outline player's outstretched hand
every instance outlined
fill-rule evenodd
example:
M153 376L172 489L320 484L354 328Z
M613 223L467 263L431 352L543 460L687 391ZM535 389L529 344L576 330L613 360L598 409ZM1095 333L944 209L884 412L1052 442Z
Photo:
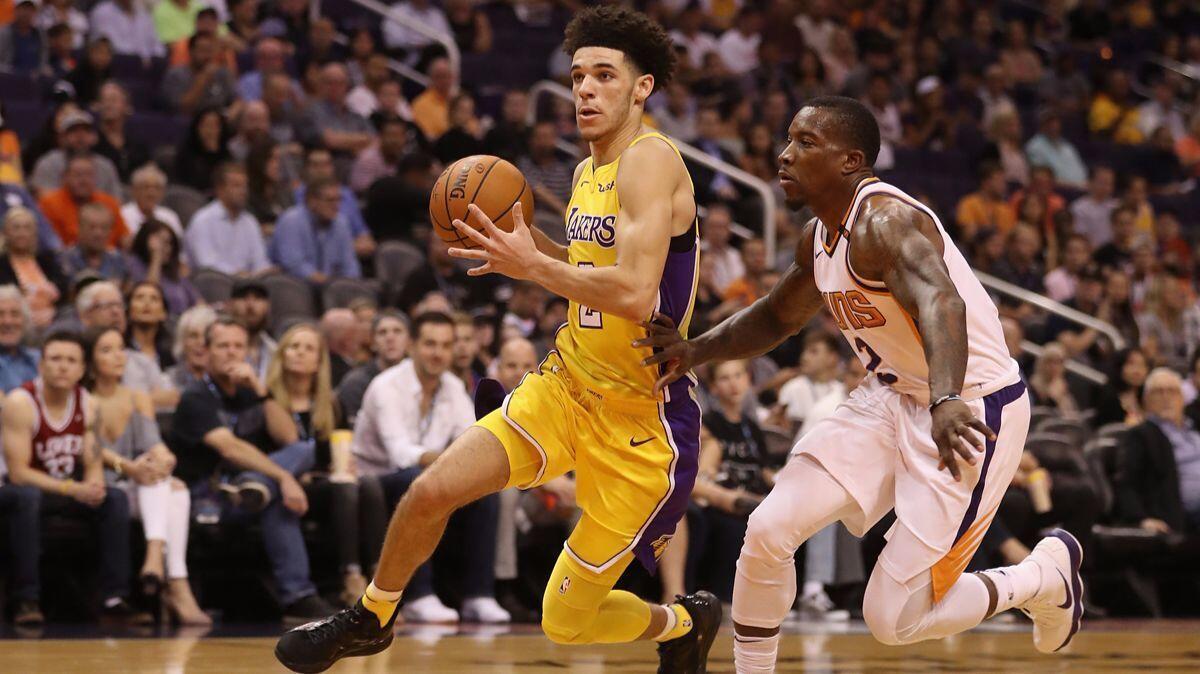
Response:
M528 225L524 220L520 201L513 205L514 228L512 232L505 232L497 227L487 215L475 204L469 204L467 218L481 225L479 229L455 218L452 224L464 235L481 247L470 249L451 247L448 252L453 257L484 261L482 265L469 269L467 274L475 276L491 273L498 273L520 280L530 280L532 270L540 254Z
M651 321L642 321L641 326L647 330L647 336L632 343L634 347L651 347L655 351L641 362L643 366L656 366L663 363L668 363L667 371L656 381L654 391L658 392L690 371L694 363L694 352L690 343L683 338L673 320L667 315L657 312Z
M961 400L949 400L934 407L931 413L931 433L940 454L939 470L948 469L956 481L961 481L961 471L958 461L958 456L969 465L973 465L977 462L971 448L982 453L985 448L980 436L992 441L996 439L995 433L983 422L974 415L967 403Z

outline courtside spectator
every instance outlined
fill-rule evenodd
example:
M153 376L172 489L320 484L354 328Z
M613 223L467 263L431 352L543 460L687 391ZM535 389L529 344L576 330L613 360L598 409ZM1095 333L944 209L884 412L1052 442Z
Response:
M19 288L10 284L0 285L0 394L5 394L24 383L37 377L40 354L37 350L25 345L29 329L32 325L29 307Z
M384 311L375 318L371 327L371 349L374 356L362 365L352 370L343 378L336 391L337 399L347 423L352 428L362 404L363 397L370 382L381 373L399 364L407 355L410 340L407 317L393 311Z
M172 353L176 360L176 364L167 370L166 375L176 389L182 391L192 384L202 381L207 369L207 351L205 343L205 333L208 326L217 319L216 311L209 305L201 304L185 311L179 318L174 331L175 335Z
M277 343L269 334L270 320L270 300L268 291L262 283L253 279L241 279L234 285L228 307L230 314L241 324L248 334L246 353L246 360L252 367L259 379L265 381L269 364L277 348Z

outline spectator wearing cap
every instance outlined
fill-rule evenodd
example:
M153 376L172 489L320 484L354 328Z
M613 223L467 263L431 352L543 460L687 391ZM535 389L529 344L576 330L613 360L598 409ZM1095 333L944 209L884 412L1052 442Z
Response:
M354 192L339 181L333 153L321 147L314 147L307 152L304 165L304 174L306 183L312 183L316 181L332 181L337 185L339 192L338 212L349 227L353 240L355 253L360 257L368 257L374 254L376 243L364 220ZM295 191L295 203L303 205L306 201L307 186L301 185Z
M143 223L149 220L156 220L169 226L182 241L184 233L179 217L174 211L162 205L165 196L167 184L167 176L155 164L148 164L133 172L131 179L131 200L121 207L121 214L132 235L136 235Z
M37 350L25 346L32 317L29 305L19 287L7 283L0 286L0 394L5 394L27 381L37 377L40 355Z
M111 194L97 189L97 161L108 161L90 154L79 154L67 160L62 178L62 187L45 193L39 201L39 208L56 231L64 244L68 246L76 244L78 238L80 209L84 204L97 203L109 210L113 219L110 242L114 246L119 246L128 235L128 230L120 214L120 204Z
M99 141L95 148L96 152L113 163L122 181L128 182L136 169L149 163L151 158L149 148L137 138L137 134L129 134L127 127L128 121L133 112L128 93L123 86L114 80L110 80L101 85L94 105L98 118Z
M1040 166L1047 166L1053 171L1056 182L1061 185L1072 187L1083 187L1087 181L1087 169L1078 151L1073 144L1062 136L1062 125L1060 116L1053 109L1041 112L1039 132L1026 143L1024 148L1030 165L1035 167Z
M29 209L35 217L37 234L37 250L42 251L59 251L63 247L57 233L39 209L36 202L26 189L18 184L0 182L0 223L11 208L21 207Z
M210 268L232 275L261 274L271 268L258 221L246 209L248 194L248 181L245 169L237 164L227 163L218 167L214 177L215 199L193 215L185 235L185 247L192 264L198 268Z
M130 275L125 255L113 248L111 234L114 222L112 213L103 205L96 203L86 203L79 208L79 221L77 243L63 251L60 260L61 266L69 278L85 270L92 270L102 278L112 281L123 286Z
M1087 236L1093 247L1098 248L1112 239L1111 217L1113 210L1117 207L1118 201L1114 196L1116 177L1113 169L1103 166L1093 167L1088 184L1087 193L1072 202L1070 208L1076 231Z
M106 0L96 5L91 11L90 16L92 36L108 38L117 54L138 56L144 59L165 56L165 49L157 34L152 16L138 0Z
M69 156L83 154L94 158L95 187L110 195L121 195L121 181L116 167L108 158L95 154L94 149L98 140L92 115L84 111L76 110L67 113L58 121L57 130L60 147L45 154L36 162L28 182L35 193L52 190L61 185Z
M1144 385L1143 400L1147 420L1123 434L1114 478L1115 512L1118 521L1160 534L1176 533L1195 537L1200 531L1200 435L1197 431L1197 420L1185 416L1182 380L1178 374L1166 368L1157 368L1149 374Z
M320 75L319 98L310 104L302 137L310 144L320 144L332 152L335 157L345 161L347 170L353 155L368 147L374 140L376 134L368 121L348 108L345 101L349 88L349 76L345 66L339 63L330 63L321 68Z
M166 74L161 85L161 93L169 108L176 112L189 113L208 107L223 108L231 104L236 98L235 80L228 67L222 63L219 57L218 37L209 33L197 33L188 38L189 63L172 67ZM156 11L164 6L174 6L174 0L162 0L156 7Z
M275 230L269 246L269 253L272 260L288 274L320 284L337 277L361 278L361 270L355 253L353 237L349 225L339 211L341 197L340 186L332 179L318 179L309 183L303 205L297 205L287 211L277 220Z
M162 0L154 6L152 13L155 29L160 43L169 44L188 38L194 34L196 29L196 15L206 6L198 0Z
M252 367L261 380L264 382L269 365L277 349L277 342L269 334L270 318L270 300L267 288L261 281L247 278L239 280L233 288L229 308L230 314L246 329L248 336L246 360Z
M36 25L37 3L33 0L19 0L14 8L12 22L0 28L0 66L22 74L33 74L40 70L46 62L47 52L47 41Z

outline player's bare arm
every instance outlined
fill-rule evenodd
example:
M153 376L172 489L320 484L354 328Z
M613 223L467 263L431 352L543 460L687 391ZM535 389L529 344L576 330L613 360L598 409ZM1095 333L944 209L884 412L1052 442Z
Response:
M966 308L951 279L943 258L943 241L933 222L918 210L893 197L875 196L867 199L851 236L850 263L857 272L870 278L882 280L897 301L916 321L929 371L930 401L935 403L947 396L956 396L961 392L967 364ZM982 453L984 446L978 433L991 440L996 439L992 430L972 412L962 399L953 398L932 406L932 435L941 456L940 467L948 469L957 481L962 478L955 454L972 466L976 460L968 444Z
M468 215L484 226L482 232L461 221L453 222L464 235L473 239L481 249L450 248L450 255L483 261L483 265L468 271L472 275L500 273L513 278L534 281L552 292L601 312L636 321L644 320L652 314L672 232L673 209L671 196L684 178L685 167L668 145L658 142L644 142L625 150L617 180L617 188L622 198L615 238L617 261L615 265L603 267L577 267L541 252L517 204L514 208L515 227L511 234L501 231L473 204Z
M825 304L816 286L812 268L815 218L803 226L794 261L767 295L730 317L699 337L685 341L670 318L660 314L644 324L647 330L646 338L636 341L633 346L655 348L655 352L642 362L648 366L669 363L669 368L656 385L658 390L685 374L693 367L711 361L753 357L767 352L801 329Z

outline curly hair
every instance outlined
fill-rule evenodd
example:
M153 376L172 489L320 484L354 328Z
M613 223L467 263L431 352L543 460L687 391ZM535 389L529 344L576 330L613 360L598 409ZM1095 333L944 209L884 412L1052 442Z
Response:
M653 75L654 80L654 91L664 88L671 80L675 70L677 57L672 41L663 27L644 14L624 7L606 5L585 10L577 14L566 27L563 50L569 57L582 47L602 47L614 49L623 53L641 73Z

